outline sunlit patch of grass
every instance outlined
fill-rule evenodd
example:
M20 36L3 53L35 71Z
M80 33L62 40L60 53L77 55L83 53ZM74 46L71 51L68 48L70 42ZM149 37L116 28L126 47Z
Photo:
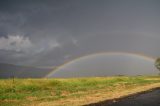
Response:
M118 88L129 89L133 87L140 86L147 84L159 83L160 81L160 77L156 76L152 77L147 77L143 76L133 77L120 76L118 77L107 77L83 78L60 79L14 79L14 82L12 79L0 80L0 104L2 104L2 106L10 106L15 104L15 106L18 104L29 104L33 102L53 101L59 100L61 99L81 97L85 95L87 95L93 91L99 91L103 89L104 89L109 92L111 92L117 90Z

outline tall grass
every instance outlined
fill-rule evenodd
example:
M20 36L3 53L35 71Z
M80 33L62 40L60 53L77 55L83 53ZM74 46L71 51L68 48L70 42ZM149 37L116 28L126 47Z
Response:
M126 87L143 85L146 84L155 83L160 82L160 78L158 77L128 77L122 76L124 77L120 77L94 78L82 78L62 79L14 79L14 82L10 79L5 80L1 79L0 82L0 102L8 103L9 102L3 102L9 100L12 104L14 104L13 101L16 103L24 101L35 101L33 100L40 101L45 101L56 100L69 97L70 96L80 96L82 95L78 92L83 92L82 94L93 90L97 90L107 88L111 88L112 90L117 88L117 86L121 86L122 85ZM19 101L17 102L14 101Z

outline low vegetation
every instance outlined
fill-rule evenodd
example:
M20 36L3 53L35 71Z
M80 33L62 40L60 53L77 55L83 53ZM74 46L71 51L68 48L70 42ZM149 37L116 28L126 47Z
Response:
M103 96L103 99L106 99L105 96L110 95L110 96L115 94L116 92L117 91L121 91L130 90L143 86L155 84L159 84L160 82L160 77L157 76L147 77L142 76L132 77L118 76L120 77L108 77L82 78L62 79L13 79L15 80L9 79L1 79L0 82L0 106L32 106L36 105L39 106L43 106L70 105L80 105L92 102L95 102L99 99L101 99L101 96ZM93 96L96 96L94 95L98 95L98 97L95 97L95 101L94 101ZM87 101L87 98L91 98L92 97L91 101Z

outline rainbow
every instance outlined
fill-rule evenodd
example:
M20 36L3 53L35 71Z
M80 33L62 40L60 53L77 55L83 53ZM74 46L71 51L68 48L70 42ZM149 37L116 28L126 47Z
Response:
M72 60L65 63L56 68L55 70L51 72L47 75L44 77L46 78L50 77L49 76L54 74L54 72L58 71L58 70L63 68L67 65L77 62L77 61L82 59L86 59L92 56L101 55L113 55L111 56L116 55L120 55L131 56L135 56L139 58L141 58L147 61L154 62L155 61L155 57L154 59L153 57L138 53L134 53L124 52L98 52L100 53L88 54L90 55L81 56Z

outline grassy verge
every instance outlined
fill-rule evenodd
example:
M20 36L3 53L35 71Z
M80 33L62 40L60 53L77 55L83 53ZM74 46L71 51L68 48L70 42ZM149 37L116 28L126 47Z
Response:
M88 103L96 102L101 100L110 99L112 98L130 94L146 89L143 87L150 86L148 89L154 87L160 86L160 77L156 76L148 77L141 76L135 77L127 77L121 76L123 77L113 77L91 78L83 78L61 79L15 79L14 83L13 81L9 79L5 80L1 79L0 82L0 106L32 106L36 105L41 106L48 106L65 105L63 106L72 105L80 105ZM137 88L141 88L141 90L139 89Z

